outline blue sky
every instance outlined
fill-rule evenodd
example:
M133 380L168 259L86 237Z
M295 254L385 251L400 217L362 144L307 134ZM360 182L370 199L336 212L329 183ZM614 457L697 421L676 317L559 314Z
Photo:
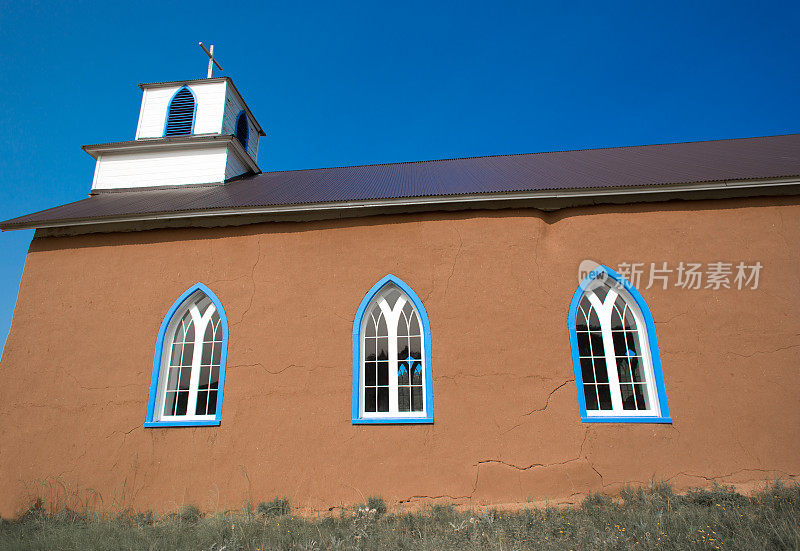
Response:
M393 2L57 2L32 5L0 0L0 134L0 216L3 220L87 197L95 164L80 145L133 139L141 96L137 83L205 77L207 59L196 42L215 43L218 57L269 136L262 142L259 163L263 171L781 134L800 132L800 2L788 2ZM0 342L5 342L32 230L0 234Z

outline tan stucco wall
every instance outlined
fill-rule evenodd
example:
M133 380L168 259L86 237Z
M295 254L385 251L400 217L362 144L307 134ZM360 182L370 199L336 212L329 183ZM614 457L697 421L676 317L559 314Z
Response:
M0 516L16 515L34 495L97 507L168 510L190 502L204 509L233 508L285 494L294 505L322 511L381 494L390 505L426 503L441 496L468 505L577 500L589 491L617 492L624 484L666 479L678 489L712 483L745 483L800 474L800 392L797 381L800 352L800 255L800 201L793 197L569 209L550 214L529 210L418 214L308 223L277 223L228 228L171 230L34 239L26 263L13 322L0 369ZM623 262L761 262L763 266L758 290L640 289L654 316L673 424L584 424L580 422L567 325L567 311L577 284L578 264L587 257L614 267ZM421 296L431 321L435 424L427 426L355 426L351 424L351 333L354 314L366 291L387 272L399 276ZM221 298L230 322L230 342L221 427L144 429L155 341L161 320L174 300L197 280L206 284Z

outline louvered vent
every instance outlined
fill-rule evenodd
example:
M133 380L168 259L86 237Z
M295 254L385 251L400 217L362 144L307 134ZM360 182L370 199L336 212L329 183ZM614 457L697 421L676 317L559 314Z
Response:
M236 133L235 135L245 150L247 149L248 140L249 136L249 130L248 125L247 118L243 110L239 115L237 121Z
M188 135L192 133L192 127L194 115L195 101L193 94L187 87L183 87L174 96L169 106L166 126L165 131L165 136Z

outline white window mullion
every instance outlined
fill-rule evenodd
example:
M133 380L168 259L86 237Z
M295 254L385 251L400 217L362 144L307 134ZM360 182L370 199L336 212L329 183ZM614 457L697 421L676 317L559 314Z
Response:
M613 343L613 335L611 327L611 316L614 302L618 294L613 289L609 289L603 303L594 292L587 295L591 304L594 308L600 322L606 368L609 384L609 388L612 404L612 411L617 412L622 411L622 402L614 348Z
M394 309L387 317L389 341L388 349L389 353L388 372L389 378L389 412L395 414L399 413L398 396L398 386L397 375L398 371L397 346L397 327L400 311L395 305Z
M613 339L613 334L611 324L612 311L618 294L614 289L609 289L606 296L601 309L597 311L600 321L610 388L610 392L612 401L612 411L619 412L623 410L620 385Z
M613 336L611 328L611 310L602 313L600 319L602 335L604 346L606 363L607 367L613 411L623 411L620 385L615 353L613 345Z
M390 308L385 298L381 297L378 303L381 309L387 328L387 337L388 341L387 346L388 356L387 365L388 372L389 414L395 414L398 412L397 389L397 383L396 379L397 367L396 354L397 356L396 318L395 311Z
M192 359L190 382L186 418L190 418L195 416L199 381L203 342L206 325L208 318L200 316L199 310L193 305L190 311L194 322L195 330L195 335Z

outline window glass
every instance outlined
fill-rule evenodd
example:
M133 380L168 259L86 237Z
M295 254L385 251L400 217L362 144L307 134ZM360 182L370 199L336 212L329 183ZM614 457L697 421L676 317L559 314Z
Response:
M237 118L236 128L235 135L237 139L245 150L246 150L248 146L249 132L248 123L246 115L242 110Z

